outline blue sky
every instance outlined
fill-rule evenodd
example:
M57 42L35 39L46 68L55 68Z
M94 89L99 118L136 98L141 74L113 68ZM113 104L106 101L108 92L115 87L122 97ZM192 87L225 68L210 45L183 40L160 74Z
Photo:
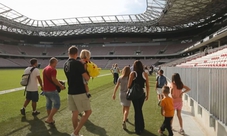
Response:
M68 18L73 17L96 16L105 15L114 15L131 14L135 14L144 12L146 9L146 0L1 0L0 2L5 5L15 10L24 15L33 19L39 20L52 19Z

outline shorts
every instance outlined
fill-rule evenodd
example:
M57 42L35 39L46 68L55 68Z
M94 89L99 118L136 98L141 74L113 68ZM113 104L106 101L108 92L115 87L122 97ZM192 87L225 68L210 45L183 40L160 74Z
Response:
M182 110L183 104L183 102L175 102L174 105L174 109L177 110Z
M60 97L58 92L56 91L43 91L43 92L46 97L46 108L47 110L51 110L52 108L59 109L60 107Z
M33 102L38 102L39 98L39 96L38 91L26 91L26 98L27 100L31 100Z
M90 101L86 94L87 93L83 93L83 94L72 95L68 94L68 102L69 110L72 111L78 111L80 113L84 111L86 111L91 110Z
M157 90L156 90L158 95L161 95L162 93L162 88L157 88Z

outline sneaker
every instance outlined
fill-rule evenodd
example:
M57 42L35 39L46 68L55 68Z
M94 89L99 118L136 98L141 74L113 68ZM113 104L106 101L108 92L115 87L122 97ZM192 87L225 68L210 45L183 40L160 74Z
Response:
M84 135L77 134L79 135L75 135L73 132L70 136L82 136Z
M123 122L122 127L125 131L127 129L126 124L127 123Z
M23 109L20 109L21 114L25 116L25 108L21 108Z
M41 113L39 111L35 111L35 113L33 110L32 115L35 116L39 114Z
M182 135L186 134L185 133L183 129L180 129L179 133Z
M128 118L127 120L126 118L126 122L129 122Z

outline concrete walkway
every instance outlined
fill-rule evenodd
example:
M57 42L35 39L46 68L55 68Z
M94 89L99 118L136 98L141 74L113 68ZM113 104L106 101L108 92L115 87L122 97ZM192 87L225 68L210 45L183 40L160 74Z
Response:
M204 130L203 132L203 127L199 125L196 121L194 117L190 112L189 110L189 106L185 103L184 103L182 111L183 125L183 126L185 133L184 135L187 136L208 136ZM182 136L179 132L180 128L178 119L176 115L176 112L173 120L173 128L174 136Z

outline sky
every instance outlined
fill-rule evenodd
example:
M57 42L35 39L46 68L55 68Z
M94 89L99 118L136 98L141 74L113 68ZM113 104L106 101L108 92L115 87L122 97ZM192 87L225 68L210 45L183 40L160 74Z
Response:
M146 0L0 0L0 4L1 3L28 17L37 20L59 19L62 18L83 17L93 16L110 15L134 14L142 13L146 10L146 6L147 6Z

